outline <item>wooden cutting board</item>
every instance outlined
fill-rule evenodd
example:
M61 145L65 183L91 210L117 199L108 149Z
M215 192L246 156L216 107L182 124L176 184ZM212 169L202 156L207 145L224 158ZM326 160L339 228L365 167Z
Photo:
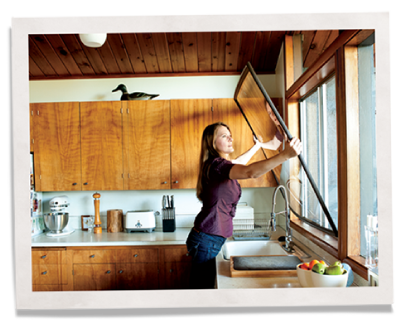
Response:
M292 277L297 276L296 266L304 261L296 256L278 255L273 256L230 256L230 273L231 277Z

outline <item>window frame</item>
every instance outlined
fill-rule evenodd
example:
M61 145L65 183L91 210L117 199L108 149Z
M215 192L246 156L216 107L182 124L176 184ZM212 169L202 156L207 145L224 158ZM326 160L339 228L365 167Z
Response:
M354 73L358 71L357 66L352 59L352 50L372 34L375 30L342 30L338 37L305 72L300 75L298 79L294 79L294 74L299 74L298 67L293 63L296 53L293 48L293 36L286 35L284 41L284 75L286 92L285 93L285 122L293 136L300 136L300 100L313 91L319 85L326 81L335 73L336 89L337 133L338 173L338 210L338 238L334 237L305 223L291 214L291 227L296 231L337 259L349 264L355 272L363 278L368 280L368 269L365 265L365 259L355 250L358 234L354 223L360 216L359 202L354 202L352 197L357 191L352 188L351 181L355 173L351 166L360 166L348 150L352 143L356 143L350 134L352 130L359 130L353 122L346 124L351 117L350 113L357 93L354 81ZM291 171L297 169L290 167Z

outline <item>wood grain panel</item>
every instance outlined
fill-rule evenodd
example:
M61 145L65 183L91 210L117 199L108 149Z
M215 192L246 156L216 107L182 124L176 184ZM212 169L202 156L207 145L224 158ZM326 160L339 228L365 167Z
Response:
M212 35L212 71L224 71L225 67L225 56L226 36L226 32L213 32Z
M198 52L198 56L199 72L210 72L212 68L212 57L211 32L201 32L197 34Z
M171 64L171 60L166 35L165 33L153 33L152 35L154 46L157 56L158 63L160 71L164 73L168 73L172 72Z
M133 70L128 57L124 44L120 35L121 34L108 34L107 37L107 41L109 44L114 55L116 61L122 74L129 74L133 73Z
M271 31L264 31L262 32L257 32L255 42L255 49L252 62L252 65L255 70L260 70L263 68L263 64L267 54L268 49L269 39L271 35Z
M61 275L59 266L54 264L52 265L32 265L32 284L35 285L56 285L60 284Z
M36 191L66 191L81 190L80 139L79 103L69 102L64 103L37 103L31 105L33 113L32 120L33 124L34 146L35 173Z
M106 41L104 45L101 47L96 49L98 52L101 58L104 63L105 67L107 70L108 74L120 74L121 72L118 64L115 59L115 57L111 49L110 45L108 41Z
M111 263L115 262L116 259L114 250L91 249L84 249L82 250L74 250L73 253L72 259L72 263L77 264L82 264L91 263L95 264L102 263Z
M36 63L30 55L29 57L29 76L32 77L45 77L45 75L40 68Z
M226 56L225 63L225 71L236 71L238 68L238 64L239 54L241 39L241 33L239 32L228 32L226 35L225 58Z
M281 49L282 45L285 35L286 31L277 31L275 32L271 32L271 35L269 39L266 56L263 62L262 70L267 71L275 71L276 63L278 59Z
M198 59L197 34L194 32L183 32L182 35L183 47L185 64L186 68L186 72L198 72L199 67L198 64Z
M137 38L144 61L146 67L147 73L160 73L156 54L154 46L152 39L152 35L150 33L138 34L140 33L136 34Z
M116 261L120 263L137 263L154 262L158 262L158 248L140 248L132 247L131 249L127 249L115 250L116 257Z
M82 73L72 56L60 35L46 35L47 39L54 49L56 53L65 67L66 67L68 71L71 76L82 76Z
M203 131L207 125L211 124L212 118L211 107L213 102L209 99L193 99L189 100L171 100L171 167L172 189L182 189L195 188L197 181L199 160L201 143L201 139Z
M152 290L159 289L159 282L158 263L116 263L116 288L119 290Z
M128 34L122 33L124 34L121 34L126 50L132 66L135 73L146 73L146 66L145 66L143 57L141 52L140 47L135 34Z
M96 48L90 48L85 46L81 46L86 56L90 62L93 69L96 74L101 74L105 75L108 74L107 68L105 66L103 60L100 55L99 50Z
M115 289L116 283L116 279L115 264L110 264L101 263L97 264L74 264L73 267L74 276L73 277L73 291L92 290L111 290Z
M87 75L94 75L95 73L80 44L80 42L77 38L77 35L69 34L62 34L61 37L75 61L82 73L82 74Z
M81 137L82 159L82 190L122 190L123 186L122 131L121 101L103 101L99 102L81 102Z
M330 35L331 31L327 30L318 30L315 35L306 58L304 62L304 67L306 68L310 67L311 64L318 59L318 58L322 53L324 51L325 45Z
M167 37L169 50L170 54L172 69L173 72L185 72L185 64L183 51L182 38L182 34L180 33L167 33Z
M251 62L253 57L255 41L256 36L256 32L252 31L254 32L242 32L241 38L241 42L238 61L237 70L240 71L246 66L247 62Z
M124 114L124 147L127 148L124 162L125 168L126 184L125 189L132 190L168 189L171 187L170 178L170 112L169 101L165 100L155 100L153 101L135 101L123 102Z
M51 65L43 54L32 39L33 38L29 37L29 45L30 57L34 60L36 64L44 74L52 76L58 75L57 74Z

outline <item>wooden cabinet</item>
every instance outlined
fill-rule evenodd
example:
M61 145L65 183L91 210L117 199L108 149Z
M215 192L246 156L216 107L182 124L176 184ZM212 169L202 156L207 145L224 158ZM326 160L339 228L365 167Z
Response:
M211 111L212 103L212 99L193 99L189 100L171 100L171 171L172 189L181 189L196 188L198 173L202 133L206 126L212 123L212 115Z
M117 281L116 288L119 290L146 290L159 289L159 251L157 247L145 247L147 248L139 247L131 247L127 249L116 250L117 272Z
M170 189L171 185L170 173L171 169L170 149L170 102L167 100L156 100L152 101L126 101L122 102L123 110L124 144L124 180L125 184L124 189L133 190Z
M162 276L162 282L161 289L189 289L189 281L191 265L191 258L188 254L186 246L179 245L177 246L171 246L161 249L161 254Z
M120 101L99 101L97 102L84 102L80 103L81 131L82 167L82 190L123 190L123 176L122 121L121 105Z
M65 248L44 248L38 249L32 248L32 291L61 291L63 285L67 284L67 271L66 252Z
M89 247L45 248L32 248L32 282L34 291L43 290L64 291L113 290L146 290L169 289L180 289L189 288L189 281L191 257L187 256L187 252L185 244L175 246L132 246L110 247Z
M236 103L233 99L213 99L213 122L217 122L220 121L226 123L230 128L232 134L233 140L234 153L230 156L233 160L254 146L253 134L251 130ZM238 180L242 188L243 187L274 187L278 185L271 171L267 173L258 178L254 179ZM259 149L249 162L249 164L258 161L266 159L263 150Z
M31 105L31 131L33 135L31 138L34 154L35 174L35 191L68 191L81 190L81 156L79 107L79 103L73 102L65 103L36 103Z
M223 121L229 125L234 136L235 157L246 151L254 144L251 130L233 99L183 99L178 100L126 101L114 101L47 103L31 104L31 138L35 161L35 179L37 191L111 190L150 190L173 189L196 189L202 134L206 126L214 122ZM239 181L242 187L273 187L277 184L271 172L257 179ZM260 150L251 161L265 160L264 153ZM264 151L269 157L280 151ZM265 137L273 136L274 131L262 133ZM253 121L258 115L248 112ZM274 170L279 180L280 167Z

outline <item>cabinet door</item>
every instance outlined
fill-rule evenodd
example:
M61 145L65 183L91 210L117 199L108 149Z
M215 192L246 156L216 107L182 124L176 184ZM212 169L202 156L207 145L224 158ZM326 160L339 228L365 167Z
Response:
M31 104L31 118L33 137L33 145L35 170L35 187L36 191L72 191L81 190L81 156L79 110L79 103L71 102L64 103L39 103Z
M123 190L122 129L121 101L100 101L98 102L81 102L81 134L82 156L82 190Z
M89 264L73 264L73 282L74 284L73 291L92 290L111 290L115 289L116 279L115 264L110 264L102 263L98 264L93 263Z
M119 290L145 290L158 289L159 287L158 262L154 263L117 263L117 271L116 278L117 283L116 288Z
M125 181L124 189L133 190L171 189L170 178L170 102L165 100L156 100L154 101L130 101L122 102L123 106L124 132L124 171Z
M211 124L212 120L212 116L211 109L212 103L211 99L193 99L189 100L171 100L171 167L172 189L183 189L196 188L199 166L199 161L201 146L201 140L203 131L207 125Z
M191 256L188 255L186 246L175 246L161 249L162 251L161 255L162 255L163 266L162 275L162 283L161 285L163 289L189 289L189 282L191 266Z
M248 150L254 145L253 134L245 119L236 103L233 99L213 99L213 122L221 121L227 124L230 128L233 139L234 153L230 155L233 160ZM242 187L274 187L278 185L271 171L267 173L258 178L254 179L238 180L238 181ZM262 150L260 149L251 159L248 164L266 159ZM279 175L277 177L279 180Z

